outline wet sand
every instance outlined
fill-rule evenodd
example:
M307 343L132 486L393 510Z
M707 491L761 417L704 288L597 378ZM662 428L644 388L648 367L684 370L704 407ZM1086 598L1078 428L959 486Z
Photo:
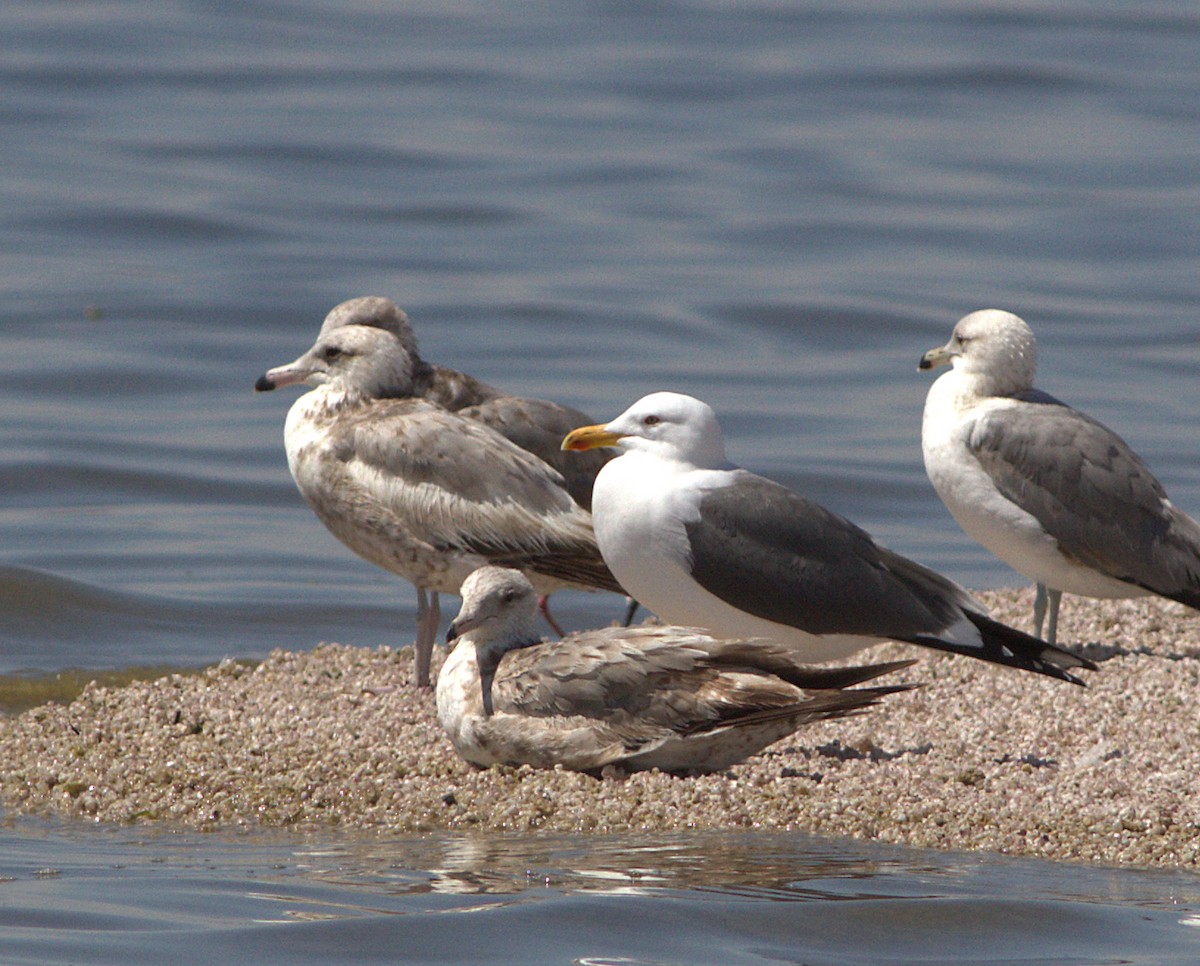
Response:
M687 778L640 772L622 780L598 780L568 772L509 768L477 771L460 761L437 725L432 694L410 688L411 650L320 646L308 652L277 652L253 669L229 660L204 672L115 687L88 686L70 705L46 704L0 722L0 804L15 811L64 814L106 822L163 823L206 828L254 825L357 828L408 833L443 829L593 831L729 828L788 829L947 849L981 849L1059 859L1169 867L1200 867L1200 614L1156 599L1106 602L1066 598L1059 633L1101 664L1083 688L924 650L885 644L857 657L870 661L920 655L920 663L888 679L922 683L917 691L895 695L864 715L809 727L724 774ZM1027 628L1032 604L1031 591L980 594L999 619Z

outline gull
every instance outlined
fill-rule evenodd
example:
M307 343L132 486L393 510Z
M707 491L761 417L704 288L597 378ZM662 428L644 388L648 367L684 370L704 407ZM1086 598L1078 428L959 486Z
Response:
M964 532L1037 585L1033 623L1039 636L1048 616L1047 640L1055 642L1062 592L1097 598L1125 598L1155 594L1200 608L1200 524L1171 504L1163 487L1123 439L1094 419L1033 387L1037 353L1033 332L1020 317L990 308L971 313L958 322L948 343L924 353L918 368L952 367L931 385L923 412L922 443L926 471L936 491Z
M318 340L346 327L365 326L390 332L396 339L395 352L407 355L407 375L403 385L390 387L397 393L425 399L441 407L488 426L553 467L564 477L566 489L582 508L590 509L592 488L596 474L610 456L603 453L593 453L591 459L572 459L562 452L560 445L562 437L573 428L591 420L579 410L551 401L512 395L457 370L425 361L420 355L415 335L407 315L390 298L367 296L348 300L334 307L323 322Z
M577 409L547 400L512 395L466 374L422 359L409 318L390 298L364 295L342 302L327 313L317 340L333 337L338 329L360 326L377 329L391 334L395 340L391 347L404 374L388 387L389 395L421 398L487 426L548 464L563 476L565 489L582 508L590 510L594 478L611 454L596 450L582 459L570 457L561 450L560 441L569 430L590 419ZM562 632L543 597L539 604L545 619L561 637ZM637 602L629 600L623 623L630 624L637 610ZM431 596L431 608L440 613L437 596ZM264 390L274 387L261 379L257 388Z
M861 667L815 669L801 666L787 650L759 642L718 640L692 628L663 626L615 627L573 633L556 642L541 642L533 631L535 592L528 580L516 570L486 565L469 576L461 588L462 607L447 636L456 641L439 674L436 695L438 717L460 757L479 767L527 764L541 768L561 767L596 774L654 769L677 773L722 771L813 721L855 714L909 685L845 689L913 664L905 661Z
M622 452L598 474L593 499L593 526L604 561L625 589L665 621L697 625L718 636L768 639L791 648L805 661L819 662L839 658L884 640L923 645L1082 684L1069 670L1094 664L989 618L983 606L958 584L885 548L852 523L779 484L732 465L726 456L722 434L713 410L697 398L660 391L642 398L609 424L578 427L562 441L566 451L615 446Z
M440 618L438 592L455 593L468 573L491 561L526 570L542 595L563 587L623 592L599 556L588 513L568 493L560 473L486 425L411 395L413 361L388 329L362 324L328 324L314 345L293 362L267 371L255 385L261 391L303 382L316 387L301 396L288 411L284 432L289 468L301 494L328 529L359 556L412 582L417 588L416 678L418 686L428 687L430 657Z

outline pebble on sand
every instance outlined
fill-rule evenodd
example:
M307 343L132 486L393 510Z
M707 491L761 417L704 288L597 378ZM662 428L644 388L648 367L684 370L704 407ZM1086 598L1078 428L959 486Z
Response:
M617 781L524 767L476 770L458 758L437 723L432 694L410 689L411 651L323 645L307 652L276 652L254 668L229 660L203 671L110 688L92 684L69 705L46 704L0 722L0 804L13 811L71 815L104 822L150 822L211 829L263 825L411 833L439 830L512 831L621 831L742 828L789 829L928 847L987 850L1065 860L1200 868L1200 619L1180 604L1145 598L1082 604L1064 617L1059 640L1081 642L1100 667L1083 689L950 656L925 657L901 676L923 685L860 716L811 726L725 773L685 779L648 771ZM1006 591L981 595L998 619L1020 623L1029 612L1031 593ZM885 644L855 656L872 662L912 656L912 649Z

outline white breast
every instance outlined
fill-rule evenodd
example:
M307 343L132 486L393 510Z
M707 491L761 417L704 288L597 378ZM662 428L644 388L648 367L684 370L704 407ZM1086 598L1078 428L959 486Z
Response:
M285 422L284 441L290 471L300 490L304 493L306 485L312 485L311 460L328 445L331 422L329 412L331 400L326 387L319 387L300 396L289 409Z
M685 524L699 518L699 504L705 489L729 482L728 470L696 470L629 452L605 465L598 476L593 497L594 530L604 561L629 594L668 623L705 628L717 638L764 637L799 650L806 660L818 662L840 658L877 642L877 638L843 635L818 636L746 613L704 589L691 575L691 557Z
M1076 563L1060 551L1058 543L1031 514L1003 495L967 445L974 423L992 409L1023 405L1005 398L979 399L966 390L956 370L942 375L931 388L926 401L922 429L923 458L930 481L951 514L966 533L1022 575L1034 581L1065 592L1097 597L1129 597L1146 593L1139 588L1114 580Z
M474 737L475 724L479 721L483 712L480 675L475 647L468 642L461 642L451 651L438 674L436 689L436 703L438 719L454 747L466 761L486 766L494 763L490 756L485 754Z

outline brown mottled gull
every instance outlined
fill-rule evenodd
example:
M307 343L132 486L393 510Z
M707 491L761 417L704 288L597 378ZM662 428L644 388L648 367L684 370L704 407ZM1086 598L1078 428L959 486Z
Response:
M598 773L607 768L695 773L722 770L758 752L811 721L848 715L862 710L908 685L845 690L850 686L910 665L906 661L855 668L817 669L802 666L784 649L761 642L714 639L692 628L653 626L601 629L570 634L560 641L542 643L534 633L535 591L518 571L490 566L476 571L462 584L462 609L449 630L458 641L439 673L436 696L439 719L459 754L474 765L521 764Z
M1162 486L1124 440L1092 418L1033 387L1037 349L1031 328L1014 313L982 309L959 320L948 343L925 353L918 367L927 370L949 363L953 368L935 381L928 393L921 432L926 472L942 500L965 532L1037 585L1034 620L1039 636L1048 613L1048 640L1054 643L1062 592L1100 598L1126 598L1154 593L1200 609L1200 524L1171 504Z
M584 509L590 509L594 478L611 454L597 451L582 458L572 457L561 450L561 439L573 428L592 420L579 410L547 400L515 396L464 373L423 360L419 353L416 338L407 316L392 300L382 297L359 297L341 303L328 313L319 334L319 340L346 326L368 326L392 333L397 341L396 350L408 355L407 384L402 387L402 395L419 397L488 426L549 464L563 476L568 492Z
M541 594L563 587L621 592L598 553L587 512L570 497L560 473L484 424L412 396L412 357L401 348L394 333L380 327L328 323L314 346L293 362L266 372L255 385L260 391L302 382L316 386L290 407L285 426L285 442L290 470L303 496L329 530L358 555L415 583L418 591L416 674L419 686L429 684L429 661L440 617L437 592L455 592L470 572L490 561L526 570Z
M643 398L606 426L581 427L565 437L563 448L618 447L622 452L598 474L593 501L593 525L604 560L627 591L666 621L692 623L720 636L766 638L792 648L803 661L822 661L844 656L885 639L916 644L1080 683L1069 669L1093 666L1090 662L993 620L965 588L881 546L860 528L779 484L733 466L726 458L722 434L712 409L696 398L662 391Z

